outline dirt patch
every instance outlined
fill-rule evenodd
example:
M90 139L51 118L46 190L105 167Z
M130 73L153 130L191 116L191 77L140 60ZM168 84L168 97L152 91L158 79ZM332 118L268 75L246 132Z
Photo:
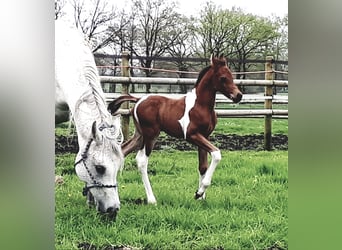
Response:
M215 145L222 150L228 150L232 151L239 150L254 150L259 151L264 150L264 137L262 134L258 135L244 135L244 136L233 134L226 135L222 134L215 134L210 137L210 141ZM163 150L167 149L184 150L196 150L198 148L183 140L176 139L166 135L158 138L158 140L153 150ZM70 153L78 153L78 145L76 137L56 136L55 139L55 154ZM281 134L276 134L272 136L272 150L288 150L288 136Z
M83 250L137 250L138 248L127 246L112 246L110 245L98 247L92 244L85 242L83 242L78 244L78 249Z

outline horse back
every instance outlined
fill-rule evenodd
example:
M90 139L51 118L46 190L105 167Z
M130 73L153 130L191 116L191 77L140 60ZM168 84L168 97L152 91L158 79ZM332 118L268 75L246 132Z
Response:
M183 116L185 108L185 97L177 99L170 98L163 96L155 95L151 95L144 100L140 103L138 102L135 107L139 124L141 128L146 130L149 129L160 130L165 132L172 136L177 137L182 137L182 130L180 125L178 121Z

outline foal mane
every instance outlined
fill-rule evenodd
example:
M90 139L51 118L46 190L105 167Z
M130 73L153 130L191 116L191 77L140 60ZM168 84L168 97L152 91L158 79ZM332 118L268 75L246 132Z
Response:
M201 70L198 76L198 78L195 84L195 87L199 86L198 85L201 81L205 74L209 71L211 67L215 67L215 65L213 66L214 65L210 65L206 67ZM215 61L218 65L222 66L226 65L226 62L224 58L223 59L223 55L222 55L218 58L213 59L215 60Z
M201 81L205 74L210 70L211 66L210 64L209 66L208 66L201 70L201 71L198 76L198 78L195 84L195 87L199 86L198 85Z

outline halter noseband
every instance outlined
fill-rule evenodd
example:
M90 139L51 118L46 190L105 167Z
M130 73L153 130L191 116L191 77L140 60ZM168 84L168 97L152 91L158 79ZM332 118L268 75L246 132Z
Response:
M91 173L86 164L86 160L88 156L88 151L93 140L93 138L91 138L88 142L85 149L81 156L81 159L77 161L74 165L76 167L82 161L85 168L93 183L92 185L88 186L87 185L83 188L82 193L85 197L90 189L95 187L100 188L117 188L118 186L117 184L111 185L105 185L95 180L94 176Z

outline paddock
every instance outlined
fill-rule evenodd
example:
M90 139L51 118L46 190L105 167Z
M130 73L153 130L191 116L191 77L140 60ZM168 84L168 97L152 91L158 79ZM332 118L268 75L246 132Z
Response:
M217 168L211 188L208 192L208 200L200 201L193 199L191 187L197 184L197 175L195 171L197 163L196 151L190 150L177 150L165 147L151 155L149 173L159 202L157 206L147 204L140 175L135 164L134 155L129 155L122 173L118 175L119 188L122 207L115 223L103 221L95 211L90 211L82 202L83 198L78 191L82 186L75 175L72 165L73 153L56 155L56 174L63 175L66 185L56 185L56 208L55 245L56 249L139 249L143 248L188 249L226 249L235 248L258 249L288 249L288 150L274 150L270 151L258 150L222 150L222 160ZM273 129L277 128L277 121L282 123L287 122L288 114L287 108L288 102L287 95L267 95L265 93L245 95L241 104L235 105L218 93L216 100L216 107L219 123L216 129L225 134L232 133L231 126L235 123L243 124L243 133L253 133L250 124L239 121L250 121L253 127L256 122L261 125L266 117L271 117L274 124ZM138 77L102 77L100 82L125 86L139 80ZM265 89L269 86L273 87L277 84L288 84L267 80L263 83L249 80L245 84L266 84ZM122 93L105 93L106 101L110 102ZM123 118L129 118L127 108L120 110ZM196 79L184 79L192 87ZM179 97L183 94L165 94L174 97ZM132 95L140 96L144 93L132 93ZM265 102L273 106L265 108ZM145 78L147 82L155 78ZM277 106L285 108L277 111ZM220 123L228 121L227 125Z
M55 245L56 249L88 249L79 246L91 245L97 249L118 249L123 246L130 250L147 248L152 249L267 249L277 246L281 249L288 249L288 178L287 151L222 151L222 160L216 171L211 188L207 193L208 201L198 201L193 198L192 187L198 183L196 170L197 162L197 151L179 151L162 149L151 154L150 165L150 177L154 187L156 196L159 202L157 206L147 204L140 174L136 167L134 155L129 155L125 162L124 170L118 177L121 205L120 214L114 223L105 221L93 210L84 205L84 199L79 191L82 186L75 175L72 165L74 154L65 154L56 156L56 169L58 175L63 175L65 183L56 187L56 204Z

